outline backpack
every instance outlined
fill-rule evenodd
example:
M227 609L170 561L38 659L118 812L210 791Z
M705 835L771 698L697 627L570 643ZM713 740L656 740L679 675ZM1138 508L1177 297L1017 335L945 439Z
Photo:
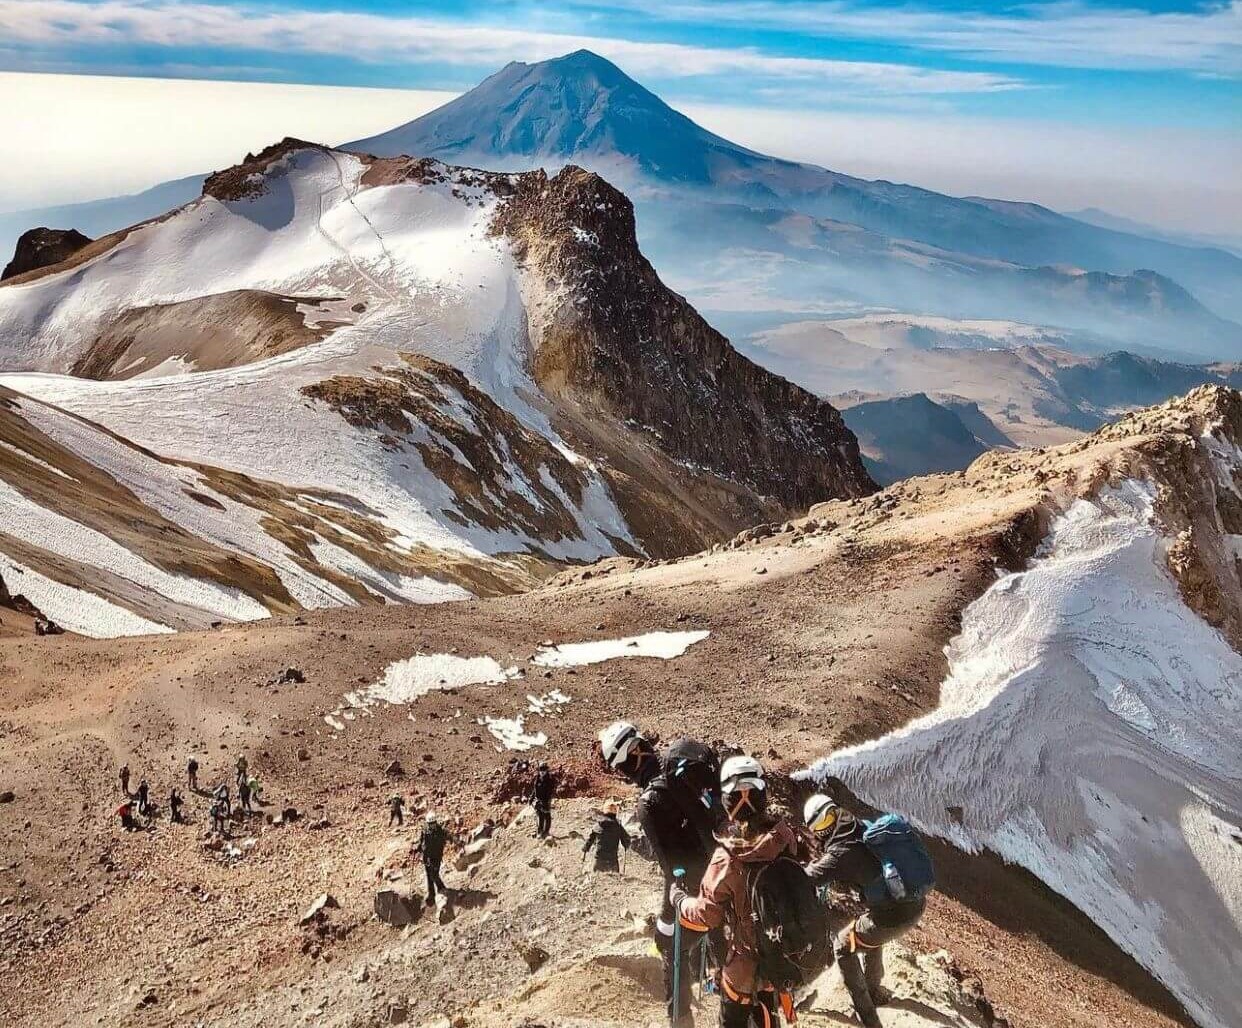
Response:
M863 821L863 842L878 860L882 869L882 875L863 890L864 901L871 905L918 900L926 896L935 887L935 876L933 863L925 844L906 819L896 814L885 814L873 821Z
M809 982L827 962L829 929L826 911L811 880L798 862L787 855L779 857L751 873L749 887L752 919L754 923L758 959L757 980L770 982L778 992L785 992Z

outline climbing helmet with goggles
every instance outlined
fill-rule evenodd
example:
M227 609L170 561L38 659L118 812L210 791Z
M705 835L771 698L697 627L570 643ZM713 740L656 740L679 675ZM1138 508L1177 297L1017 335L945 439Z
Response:
M752 757L740 755L726 759L721 768L721 784L723 804L729 817L736 820L748 807L752 813L758 813L766 807L766 783L762 766Z
M831 829L837 821L840 809L829 795L816 794L807 799L803 810L805 823L814 833L823 833Z
M624 721L617 721L602 730L599 734L602 755L609 767L616 770L626 763L637 745L645 741L636 727L631 723Z

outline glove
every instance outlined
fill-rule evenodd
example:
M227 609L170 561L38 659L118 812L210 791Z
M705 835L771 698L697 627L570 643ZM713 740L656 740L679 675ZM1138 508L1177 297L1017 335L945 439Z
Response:
M675 911L679 914L682 903L690 898L679 882L674 881L670 886L668 897Z

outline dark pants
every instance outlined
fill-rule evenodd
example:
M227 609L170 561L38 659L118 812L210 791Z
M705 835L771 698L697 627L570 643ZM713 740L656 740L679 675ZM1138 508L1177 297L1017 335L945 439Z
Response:
M925 900L920 900L871 908L848 926L838 935L834 947L843 980L851 996L855 1009L864 1025L880 1024L875 1008L884 974L883 946L899 938L916 925L924 912Z
M398 825L403 825L403 812L398 808L394 808L390 810L389 828L394 822Z
M446 895L449 890L442 880L440 874L440 862L434 862L424 861L424 865L427 884L427 905L433 905L436 901L437 888Z
M618 856L614 854L606 857L602 857L597 854L594 861L594 870L598 872L604 872L619 873L620 867Z
M751 1002L741 1002L732 1000L725 996L721 999L719 1024L721 1028L776 1028L781 1022L778 1014L776 996L771 992L762 992L757 994Z
M550 834L551 826L551 811L550 807L544 808L536 806L535 810L537 819L537 838L545 838Z
M678 995L674 1004L673 980L674 976L674 936L660 931L661 927L669 924L663 912L656 926L655 942L661 958L668 1016L671 1025L693 1024L691 1009L691 985L699 974L698 947L702 937L699 933L682 930L681 935L681 964L678 983Z

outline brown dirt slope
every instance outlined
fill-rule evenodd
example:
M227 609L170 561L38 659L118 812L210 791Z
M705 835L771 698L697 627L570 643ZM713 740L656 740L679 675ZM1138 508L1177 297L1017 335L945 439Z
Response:
M13 1025L382 1024L399 997L414 1022L479 1025L550 1023L581 1013L588 1024L645 1024L658 1019L638 919L655 899L653 871L633 862L626 883L576 878L573 833L589 826L588 805L606 794L633 802L624 786L589 770L595 730L624 715L667 737L680 733L733 742L790 771L842 744L878 735L933 707L962 608L994 582L996 567L1018 567L1036 548L1051 514L1115 476L1144 473L1163 486L1193 474L1207 424L1235 425L1242 397L1224 390L1199 390L1185 401L1134 416L1094 437L1056 450L985 456L966 472L909 481L870 498L819 504L807 518L750 530L711 551L671 562L618 559L568 573L525 595L433 607L328 611L209 632L105 643L69 638L0 641L0 788L15 793L0 811L0 975L16 986L0 991L0 1022ZM886 1024L989 1024L987 1009L1029 1028L1167 1027L1187 1022L1171 998L1082 915L1025 875L992 859L939 851L943 888L909 946L925 956L948 949L942 971L959 984L931 1000L932 967L911 979L920 990ZM582 798L559 811L554 844L542 853L521 842L524 824L505 832L480 872L451 872L470 906L454 924L391 930L370 917L373 890L384 876L417 882L409 834L386 830L385 798L396 790L468 828L486 815L506 824L516 816L509 762L479 718L521 715L548 740L536 753L564 771ZM238 824L234 859L203 845L207 800L191 797L191 824L123 835L114 823L117 766L125 760L162 798L195 752L205 785L226 779L239 751L264 781L269 813L291 804L310 814L294 825ZM347 692L380 679L389 664L418 652L492 656L525 672L523 680L430 693L409 706L371 706L335 729L323 721ZM528 662L540 643L622 637L658 629L708 629L710 636L673 661L634 658L554 671ZM323 925L299 926L300 913L323 890L340 900ZM550 962L530 977L514 942L545 947ZM571 700L549 715L530 713L531 700L556 688ZM1219 586L1233 572L1203 551L1202 565ZM306 682L282 684L278 672L294 665ZM965 995L979 1000L972 1012L953 1006ZM384 773L395 757L404 775Z

